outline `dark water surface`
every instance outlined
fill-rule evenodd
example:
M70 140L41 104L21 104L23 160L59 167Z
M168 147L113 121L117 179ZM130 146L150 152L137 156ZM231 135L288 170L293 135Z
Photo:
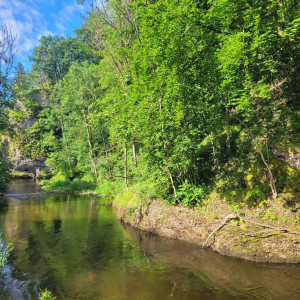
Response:
M64 194L28 200L8 199L0 199L0 230L5 241L14 245L10 261L3 273L5 277L1 289L6 290L6 294L15 299L37 299L38 291L46 289L53 291L57 299L98 299L104 300L113 299L140 300L187 299L191 300L238 299L300 299L300 265L259 264L226 257L187 243L160 237L136 230L119 222L114 211L110 207L105 200L89 196L69 195ZM25 190L26 185L32 192L32 185L20 181L11 184L17 194L21 194L17 186Z

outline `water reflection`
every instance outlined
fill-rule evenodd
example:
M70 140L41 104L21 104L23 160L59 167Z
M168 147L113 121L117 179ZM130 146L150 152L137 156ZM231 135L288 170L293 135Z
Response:
M41 187L38 180L32 179L14 179L9 182L7 194L11 194L14 195L18 194L19 195L36 194L41 193Z
M6 241L15 245L8 265L4 271L5 279L2 285L2 290L6 285L6 293L14 299L37 299L38 291L47 288L52 291L58 299L150 299L202 299L206 300L225 299L300 299L300 269L298 265L280 265L256 264L222 256L210 251L203 251L197 246L178 241L167 239L136 230L129 226L121 224L117 219L114 211L101 200L86 196L64 195L58 195L50 197L28 200L8 200L7 213L0 215L0 228Z
M6 214L8 211L9 206L8 203L8 199L4 198L1 198L0 196L0 215L2 214Z

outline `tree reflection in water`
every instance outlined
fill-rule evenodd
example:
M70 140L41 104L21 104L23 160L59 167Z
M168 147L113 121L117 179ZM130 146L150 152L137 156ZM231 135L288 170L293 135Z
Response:
M170 299L237 299L297 299L299 294L300 266L256 264L222 256L210 251L203 251L197 246L156 236L132 228L119 222L114 211L106 204L106 200L84 196L66 194L30 200L5 200L0 203L0 228L7 243L13 243L14 247L9 263L4 272L5 276L3 287L6 286L6 293L14 299L36 299L40 289L47 289L52 291L59 299Z

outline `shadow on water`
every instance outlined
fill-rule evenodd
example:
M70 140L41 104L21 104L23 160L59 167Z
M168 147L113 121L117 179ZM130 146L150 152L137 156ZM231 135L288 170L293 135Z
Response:
M2 287L6 294L15 300L24 299L38 299L38 290L50 289L58 299L122 299L126 300L169 299L207 300L222 299L300 299L300 265L258 264L222 256L211 251L205 251L194 245L161 237L134 229L119 222L114 211L103 200L87 196L71 195L65 194L29 200L7 199L5 215L0 213L0 229L6 242L13 243L14 247L8 264L3 272L4 276Z
M8 212L9 206L8 204L9 200L5 198L0 198L0 215L5 214Z

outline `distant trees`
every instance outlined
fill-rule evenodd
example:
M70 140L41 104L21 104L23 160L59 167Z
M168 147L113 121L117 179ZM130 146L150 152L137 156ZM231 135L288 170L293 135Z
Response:
M72 63L76 62L91 61L92 59L91 55L89 55L88 50L85 43L75 38L66 38L62 36L50 36L42 36L40 40L40 45L34 49L33 54L30 59L33 63L32 70L38 73L43 73L48 79L52 85L58 83L67 73Z

